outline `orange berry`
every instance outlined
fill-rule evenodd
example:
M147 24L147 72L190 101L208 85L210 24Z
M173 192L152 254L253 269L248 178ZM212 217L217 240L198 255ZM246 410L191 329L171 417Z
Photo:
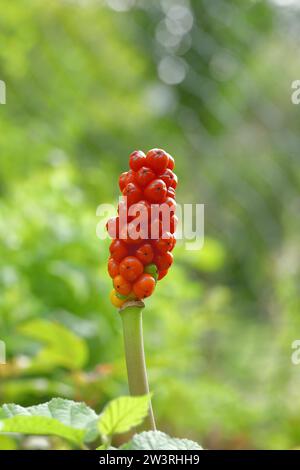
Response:
M123 277L126 280L131 282L136 280L143 272L143 264L134 256L128 256L124 258L120 264L120 273Z
M173 235L169 232L165 232L160 239L154 241L154 246L156 250L160 253L165 253L172 250L174 245L174 235Z
M125 244L120 240L116 239L117 240L113 240L111 244L109 249L110 249L111 256L115 259L115 261L119 262L125 257L128 255L128 250Z
M162 179L155 179L147 185L144 191L145 198L150 202L153 203L161 203L165 201L166 200L167 192L167 187L165 183Z
M113 278L119 274L119 264L115 259L111 258L109 258L108 263L108 271L111 278Z
M168 252L161 254L159 254L155 257L154 262L156 265L159 271L163 271L169 269L173 262L173 257L172 253Z
M142 299L148 297L153 293L155 286L155 279L149 274L143 273L133 285L133 290L138 299Z
M161 149L155 148L150 150L149 150L146 156L146 165L155 171L155 172L160 174L160 173L164 172L167 167L169 163L169 157L167 153L163 150Z
M146 265L152 262L154 255L153 249L151 244L149 243L145 243L138 248L135 254L136 254L136 257L145 265Z
M144 164L146 160L146 156L143 151L139 150L136 150L130 154L129 160L129 164L130 168L134 171L138 171Z
M158 281L162 279L167 275L168 271L168 269L164 270L159 271L158 276Z
M128 183L125 187L122 192L123 196L127 198L127 204L129 208L131 205L136 203L142 199L143 194L141 190L137 184L133 183Z
M131 292L132 288L131 284L122 276L121 275L117 275L113 280L113 284L117 292L122 295L126 296Z

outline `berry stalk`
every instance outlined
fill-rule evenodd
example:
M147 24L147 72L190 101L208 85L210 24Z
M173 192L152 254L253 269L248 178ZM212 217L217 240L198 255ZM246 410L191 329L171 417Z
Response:
M144 307L144 303L140 301L129 301L124 304L119 311L121 316L122 321L125 353L128 381L129 389L131 395L142 395L149 394L149 389L146 366L145 359L143 339L142 315L142 311ZM151 402L149 397L149 409L148 414L143 423L142 430L154 430L156 429Z

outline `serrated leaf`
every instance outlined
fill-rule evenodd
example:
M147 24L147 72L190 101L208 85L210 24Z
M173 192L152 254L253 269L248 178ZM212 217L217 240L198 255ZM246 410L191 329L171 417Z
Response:
M46 403L29 407L24 407L13 404L8 404L4 405L0 408L1 432L15 432L27 434L52 435L56 435L76 443L81 443L85 439L87 431L98 418L95 412L85 404L59 398L55 398Z
M149 395L142 395L144 396L126 397L120 397L110 402L106 407L100 417L98 425L101 436L112 436L112 435L126 432L135 426L139 425L147 415L149 406Z
M123 447L123 449L130 450L202 450L202 447L197 443L187 439L183 439L173 438L162 432L158 431L148 431L150 432L145 432L135 435L132 440Z
M60 324L51 322L44 320L34 320L20 326L19 330L22 334L30 337L47 345L39 351L37 355L33 360L30 368L51 368L61 366L71 369L81 369L86 363L88 355L87 347L84 341L72 332Z
M35 435L54 435L63 438L76 444L80 444L83 440L85 434L84 430L75 429L61 423L56 419L38 416L17 416L0 421L0 432L7 433L17 433Z

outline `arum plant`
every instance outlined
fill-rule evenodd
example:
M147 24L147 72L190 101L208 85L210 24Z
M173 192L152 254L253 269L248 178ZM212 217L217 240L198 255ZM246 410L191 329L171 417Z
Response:
M165 277L173 261L172 251L176 242L174 234L177 220L175 214L176 207L175 196L175 190L177 186L177 177L173 171L175 164L173 157L161 149L152 149L146 154L140 150L132 152L129 158L129 171L122 173L119 179L119 186L122 193L122 197L118 209L118 216L109 220L107 224L108 233L113 239L110 248L110 257L108 263L108 271L113 281L113 289L110 295L111 301L114 306L119 307L122 320L129 390L132 396L149 394L149 389L145 361L143 341L142 311L144 307L143 299L152 295L157 282ZM150 401L148 416L144 423L144 428L155 430L155 422Z

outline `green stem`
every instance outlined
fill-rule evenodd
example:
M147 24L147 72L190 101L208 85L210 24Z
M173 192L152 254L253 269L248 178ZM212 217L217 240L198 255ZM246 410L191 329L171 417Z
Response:
M143 302L132 301L126 303L120 310L122 321L127 371L129 390L131 395L142 395L149 394L149 388L145 360L143 340L142 315L142 310L144 306ZM151 400L149 402L149 412L143 423L143 430L156 430L155 423L152 409Z

